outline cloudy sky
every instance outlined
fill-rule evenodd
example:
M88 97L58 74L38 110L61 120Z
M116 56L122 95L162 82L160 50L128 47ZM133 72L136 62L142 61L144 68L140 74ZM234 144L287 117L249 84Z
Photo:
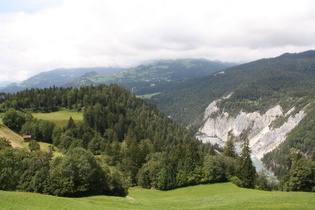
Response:
M315 48L315 0L309 0L202 0L0 0L0 87L6 81L19 81L24 80L40 72L62 67L66 68L81 67L112 67L116 66L127 67L134 66L144 61L156 59L195 58L201 58L231 62L247 62L262 58L274 57L287 52L300 52Z

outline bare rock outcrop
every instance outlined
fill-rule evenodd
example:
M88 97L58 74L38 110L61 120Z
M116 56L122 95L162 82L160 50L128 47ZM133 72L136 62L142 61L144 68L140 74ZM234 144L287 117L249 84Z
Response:
M200 127L200 132L209 136L216 136L224 141L227 141L228 133L231 131L234 136L238 136L245 130L249 131L248 137L250 142L250 146L254 155L260 160L264 154L274 149L286 139L286 135L302 120L305 115L305 110L303 109L296 114L292 114L294 107L286 113L284 113L280 105L278 105L268 110L265 114L261 114L258 112L246 113L242 111L235 117L231 117L226 112L213 117L213 113L217 112L219 109L216 105L219 100L216 100L209 105L205 111L204 119L207 120L201 129ZM287 121L277 128L273 128L270 124L280 117L286 116L290 115L287 120Z

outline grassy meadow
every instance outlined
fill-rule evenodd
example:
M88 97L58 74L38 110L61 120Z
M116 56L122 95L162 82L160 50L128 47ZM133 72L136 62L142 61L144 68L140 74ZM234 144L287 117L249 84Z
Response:
M102 196L95 196L79 198L66 198L30 193L8 192L0 191L0 199L1 209L315 209L315 193L291 192L277 192L279 191L270 192L255 190L239 188L230 183L222 183L218 184L201 185L189 187L168 191L151 190L139 188L130 188L129 193L130 199L118 197Z
M32 113L32 115L36 118L50 121L56 123L56 125L63 127L67 125L69 118L72 117L75 122L82 121L83 119L83 112L79 112L61 111L57 111L59 112L45 113Z

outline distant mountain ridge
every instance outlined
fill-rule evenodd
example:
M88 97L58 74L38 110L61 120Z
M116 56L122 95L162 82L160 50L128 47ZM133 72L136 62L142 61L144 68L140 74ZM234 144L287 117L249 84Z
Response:
M80 77L86 73L91 72L93 71L98 73L99 74L114 74L124 69L120 68L115 68L99 67L95 67L93 68L72 68L68 69L62 68L40 73L26 80L19 84L15 83L9 85L3 88L0 88L1 93L2 92L15 92L23 90L28 88L45 88L54 86L59 87L71 81L76 78Z
M211 74L211 73L236 65L233 63L225 63L217 61L211 61L204 59L179 59L175 60L158 60L129 69L117 68L107 68L103 67L87 68L57 69L45 72L42 72L26 80L19 84L14 83L0 89L1 92L15 92L32 88L45 88L54 86L59 87L78 87L88 85L92 85L116 83L136 93L137 91L144 90L144 92L151 91L146 88L150 88L152 84L175 81L189 79Z
M194 78L205 76L232 66L237 65L233 63L225 63L217 61L211 61L204 59L177 59L175 60L160 60L138 66L138 67L128 69L112 75L102 75L94 74L84 75L63 86L66 87L76 87L93 84L96 85L106 83L115 83L120 85L136 94L147 94L156 91L157 88L166 86L164 85L176 81L181 81Z

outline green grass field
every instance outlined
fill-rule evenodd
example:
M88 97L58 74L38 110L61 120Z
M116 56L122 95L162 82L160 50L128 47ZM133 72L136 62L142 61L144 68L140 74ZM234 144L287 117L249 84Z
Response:
M77 112L61 111L57 111L59 112L45 113L32 113L32 115L36 118L50 121L56 123L56 125L63 127L67 125L69 118L72 117L75 122L82 121L83 119L83 112Z
M167 191L150 190L139 188L131 188L128 195L135 200L118 197L100 196L96 196L80 198L67 198L29 193L9 192L0 191L0 201L1 209L315 209L315 193L291 192L277 192L279 191L270 192L239 188L230 183L222 183L218 184L202 185Z

